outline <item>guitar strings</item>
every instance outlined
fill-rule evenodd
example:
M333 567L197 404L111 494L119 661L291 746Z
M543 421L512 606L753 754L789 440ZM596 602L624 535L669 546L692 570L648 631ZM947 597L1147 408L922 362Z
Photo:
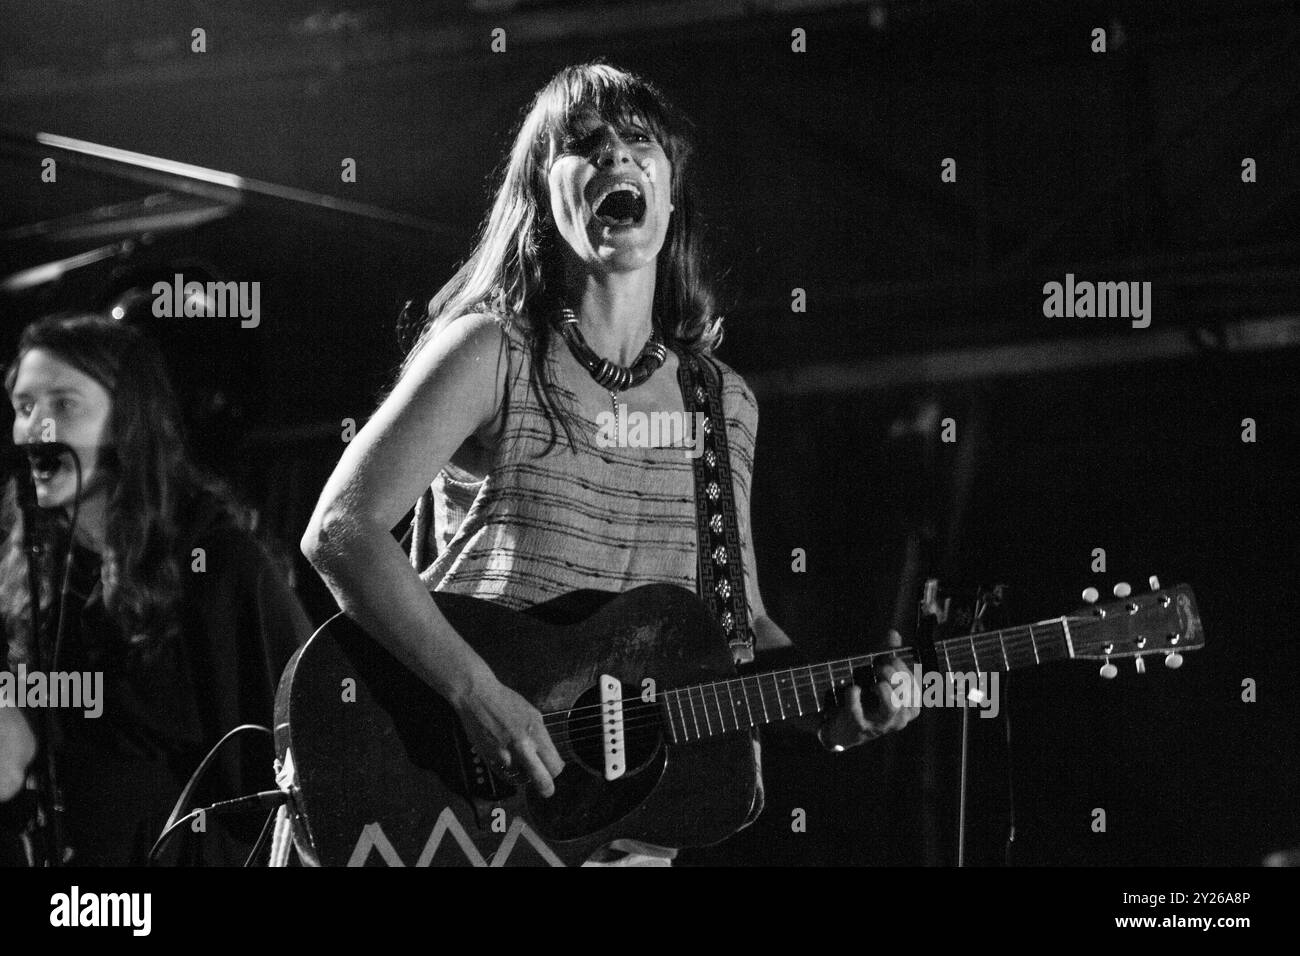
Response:
M742 690L749 726L773 722L766 706L766 689L758 682L763 678L771 678L776 689L779 719L789 719L821 712L820 697L824 689L832 692L846 684L835 678L834 668L848 666L849 674L878 657L897 655L899 650L886 650L852 658L734 678L663 691L678 696L679 721L688 740L692 727L686 723L687 712L681 699L683 694L690 705L690 718L698 739L750 729L740 726L740 713L731 689L727 691L727 706L733 710L733 729L727 729L722 697L717 689L720 685L737 686ZM955 650L973 644L1006 646L1010 642L1023 642L1028 639L1038 648L1031 628L1073 624L1075 631L1082 634L1095 629L1103 621L1090 618L1060 618L1029 625L944 641ZM619 699L623 705L623 730L640 729L649 724L662 724L666 716L675 737L674 718L667 702L645 702L639 697ZM543 714L543 724L549 728L565 726L582 712L607 708L612 701ZM568 734L569 743L577 743L603 737L606 732L600 720L596 720L592 729ZM796 714L790 716L782 704L782 690L794 690ZM753 680L764 717L761 721L755 718L748 682ZM799 694L805 690L813 694L818 706L806 713L802 712ZM707 694L712 689L713 708L718 711L718 731L713 730ZM699 724L699 714L692 692L699 694L705 720L703 728ZM783 674L791 675L784 687L776 677ZM818 672L825 669L832 679L826 682ZM855 667L853 661L863 661Z
M709 714L708 720L712 721L712 714L715 710L721 715L725 714L723 707L733 710L736 720L743 713L751 715L761 713L765 715L775 712L785 715L791 710L796 710L795 717L806 714L801 709L802 701L796 701L795 707L777 705L769 710L765 705L767 700L759 701L759 707L754 707L750 696L741 701L747 705L742 712L734 697L715 694L710 702L702 694L699 703ZM667 702L639 702L623 709L625 727L640 717L652 713L656 719L666 714ZM799 690L811 692L818 697L818 703L811 712L821 711L820 696L823 691L841 689L846 685L842 682L835 684L830 683L801 685ZM563 726L570 723L570 719L561 715L553 719L544 721L548 727ZM690 701L692 714L698 714L696 702ZM590 723L598 725L603 723L593 716ZM753 723L757 724L771 721L754 718ZM685 707L679 705L679 713L686 715ZM725 722L725 717L720 716L719 720Z
M777 713L790 718L818 713L825 709L820 700L808 711L788 712L797 708L786 707L779 710L776 706L768 710L750 705L742 709L733 697L725 701L721 695L715 695L712 702L701 697L702 712L693 701L689 715L684 706L679 706L680 717L673 718L666 704L639 702L624 709L623 730L642 728L649 724L659 724L676 719L683 727L683 732L688 738L691 733L691 726L698 723L698 736L728 733L769 722L767 713ZM572 743L602 737L608 732L603 723L595 718L590 718L591 724L579 731L569 733L568 738ZM567 726L570 721L562 716L557 719L543 721L549 729ZM728 729L725 723L725 715L728 709L732 710L733 726ZM836 689L845 685L825 683L821 686L826 690ZM818 694L818 684L812 684L811 691ZM719 732L712 729L714 723L720 727ZM750 722L746 724L746 716L750 716Z
M727 705L732 709L733 727L727 728L721 697L715 689L712 705L718 714L716 725L704 694L707 688L715 688L721 684L739 683L738 679L672 689L664 693L678 694L679 716L685 743L743 732L762 724L810 716L821 713L829 708L822 703L822 689L831 693L831 707L839 705L839 691L847 685L844 681L835 682L825 681L815 674L808 674L808 684L801 683L795 668L790 668L794 681L782 689L795 689L796 713L791 714L782 705L778 694L778 718L772 719L766 705L763 688L759 686L762 719L756 718L747 689L744 699L748 724L744 723L734 697L728 694ZM658 724L662 729L665 715L668 719L668 731L675 739L677 735L673 716L666 702L645 702L639 698L629 700L636 700L624 709L623 732L644 730L648 726ZM571 732L562 738L571 746L604 738L607 732L597 721L596 725L577 732ZM807 689L814 695L816 706L805 712L800 709L801 703L798 694ZM805 670L828 668L854 659L847 659L798 669ZM548 722L551 727L564 726L568 721L564 713L549 715L560 718ZM704 720L700 722L700 712L696 710L696 702L690 695L690 691L699 691ZM690 724L687 723L687 713L680 700L684 692L690 705ZM773 671L752 677L783 673L787 671ZM573 711L592 709L584 706Z
M801 671L825 670L833 676L832 668L848 667L847 676L851 677L853 672L863 667L875 657L886 656L894 652L880 652L872 654L812 665L795 667L694 685L657 692L656 697L671 694L682 695L697 690L703 693L706 689L726 685L736 685L744 688L747 683L753 681L761 696L768 691L757 682L763 679L771 678L776 689L799 688L801 679L807 679L814 685L825 678L819 674L800 674ZM633 708L646 702L638 695L569 709L544 713L542 718L556 717L567 719L584 711L603 710L615 703ZM783 687L777 679L777 675L791 674L789 682ZM863 664L851 664L855 661L863 661Z
M706 738L747 731L753 727L781 720L812 716L828 709L820 700L813 709L793 713L783 712L781 716L772 721L766 715L761 719L755 717L752 710L745 711L750 715L751 722L747 724L738 707L733 710L733 727L727 728L725 720L725 711L720 709L721 699L714 702L718 713L716 720L708 709L702 721L693 710L690 725L685 722L685 711L682 711L683 742L687 743ZM634 709L643 712L623 723L624 731L645 729L648 725L657 724L662 728L664 715L657 704L646 704ZM576 733L571 732L565 737L570 745L587 742L604 737L607 732L602 727L586 728ZM827 685L827 689L834 691L845 685ZM838 705L838 695L834 693L832 706ZM672 726L670 732L676 737L676 728ZM654 713L643 713L649 709ZM564 723L557 720L556 725Z
M708 709L710 695L715 709L725 700L728 706L736 706L736 695L720 692L716 688L733 683L720 681L708 684L693 684L686 688L672 688L657 696L677 695L679 707L683 714L687 703L693 711L698 706ZM831 679L823 675L796 675L785 685L773 684L781 692L793 691L796 698L796 708L802 705L801 693L812 693L817 697L824 691L845 687L852 673L849 669L842 678ZM572 720L574 715L586 711L603 709L608 705L595 704L541 715L543 720L555 727ZM653 709L657 714L668 706L666 701L646 701L639 697L625 697L624 715ZM754 688L742 687L741 701L749 705L749 713L754 713L752 689L759 691L758 705L767 714L768 688L759 686ZM781 697L774 708L784 714L786 697ZM773 674L784 674L785 671L767 671ZM698 703L691 695L698 692Z
M1003 663L1009 665L1012 652L1019 655L1032 646L1035 663L1041 663L1039 652L1039 639L1033 632L1034 627L1044 631L1051 629L1049 636L1055 639L1065 638L1074 653L1059 657L1049 657L1047 661L1078 659L1080 646L1091 641L1091 632L1107 627L1103 618L1062 616L1033 624L935 642L936 654L944 654L946 663L955 655L961 663L968 659L977 666L979 655L1003 653ZM1133 655L1134 650L1113 655L1120 656ZM1060 647L1055 641L1049 648Z
M1036 646L1038 641L1031 632L1033 628L1060 627L1064 620L1076 631L1085 632L1103 622L1089 618L1058 618L1032 624L960 638L947 639L938 643L946 650L956 651L969 648L973 639L978 655L980 645L992 645L1019 644L1017 650L1023 649L1025 640ZM874 658L898 655L911 649L902 648L880 651L827 662L753 674L681 688L671 688L661 693L681 693L694 689L714 687L720 684L754 681L782 674L792 674L796 681L802 676L798 672L843 666L853 661L874 662ZM612 701L559 711L547 712L543 717L557 716L566 718L585 710L597 710L610 706ZM618 704L640 702L639 696L618 698ZM852 666L855 671L866 663ZM1067 660L1071 658L1052 658L1052 660Z
M899 650L905 651L910 649L894 649L817 664L794 667L782 670L765 672L680 688L672 688L662 692L680 694L695 690L703 691L724 684L735 684L743 686L748 681L757 682L765 678L772 678L778 690L782 689L776 676L790 673L793 685L798 689L800 679L812 680L814 687L821 674L801 673L816 671L826 668L828 672L834 668L850 665L850 670L856 670L878 657L897 655ZM1004 631L972 636L977 646L994 642L1000 645L1028 640L1037 643L1030 631L1032 627L1043 627L1050 624L1060 625L1061 618L1039 624L1022 626ZM542 716L568 719L583 711L604 709L615 701L609 701L561 711L550 712ZM971 638L958 638L943 642L953 646L944 650L965 649L971 642ZM634 705L642 700L639 696L619 698L616 703ZM1079 630L1087 630L1086 625L1097 623L1088 619L1080 619ZM759 685L760 696L766 693L766 689ZM1010 633L1024 628L1025 634ZM863 664L851 664L861 660Z
M810 690L815 696L814 705L806 712L802 710L801 701L796 693L795 713L789 713L790 708L779 705L769 711L764 698L760 703L762 708L756 711L748 702L744 712L750 719L746 724L734 699L729 696L727 706L732 709L733 727L727 728L722 696L715 693L712 708L719 713L715 722L708 702L701 693L700 703L703 707L703 720L692 699L690 724L686 722L686 709L679 704L679 711L685 742L693 742L691 735L694 725L695 739L739 732L762 724L817 714L827 709L823 702L822 689L832 692L833 706L838 703L838 691L846 685L845 681L834 683L813 679L809 685L797 684L798 690ZM636 715L623 721L623 730L643 729L649 724L663 725L664 717L668 717L672 734L676 738L676 730L672 722L671 710L666 713L658 703L643 702L638 699L638 703L631 705L624 711L625 715L634 711ZM575 733L571 732L566 736L570 744L603 738L607 732L602 726L594 726ZM563 719L550 722L552 726L561 726L568 722ZM703 688L716 685L693 685L693 689ZM761 719L754 716L760 712L764 715ZM780 714L775 718L770 717L772 713Z

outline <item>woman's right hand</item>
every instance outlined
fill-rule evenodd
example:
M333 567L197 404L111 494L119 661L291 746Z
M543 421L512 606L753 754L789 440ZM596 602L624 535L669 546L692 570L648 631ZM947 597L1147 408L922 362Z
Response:
M472 744L485 762L512 779L530 781L542 797L550 797L555 793L554 779L562 771L564 764L544 724L541 713L519 694L493 677L462 697L456 708Z
M14 706L0 703L0 802L7 801L20 792L25 782L27 770L35 757L37 748L36 739L21 710Z

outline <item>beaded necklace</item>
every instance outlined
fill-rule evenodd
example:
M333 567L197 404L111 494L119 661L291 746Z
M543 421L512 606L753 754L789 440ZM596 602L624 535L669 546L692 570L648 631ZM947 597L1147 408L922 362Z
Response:
M653 331L637 358L630 367L619 365L597 355L586 342L579 327L576 313L571 308L563 307L557 310L556 319L558 330L567 343L572 354L588 371L596 382L610 392L611 403L615 416L619 413L617 397L618 392L641 385L659 368L663 365L666 359L666 348L657 332Z

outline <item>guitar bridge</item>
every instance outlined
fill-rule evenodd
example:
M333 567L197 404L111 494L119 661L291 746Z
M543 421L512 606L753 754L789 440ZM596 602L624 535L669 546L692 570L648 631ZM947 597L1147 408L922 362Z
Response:
M621 681L609 675L602 675L600 679L602 744L604 763L604 777L606 781L613 781L623 776L627 766L622 699L623 690Z
M497 777L475 748L469 744L467 739L461 740L462 765L462 778L465 784L464 793L476 807L480 804L496 805L515 793L513 786Z

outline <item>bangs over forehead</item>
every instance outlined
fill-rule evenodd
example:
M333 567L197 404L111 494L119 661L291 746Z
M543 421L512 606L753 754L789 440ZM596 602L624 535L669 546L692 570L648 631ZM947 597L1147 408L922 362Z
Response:
M580 133L583 121L593 116L606 123L620 128L637 120L655 137L672 161L685 149L680 123L657 89L639 77L602 64L594 64L583 68L566 71L555 79L543 99L540 134L536 144L541 154Z
M90 315L56 315L34 323L26 328L20 337L16 357L5 372L4 387L12 399L20 367L27 354L36 349L45 351L58 360L93 379L111 394L116 391L122 351L132 336L131 328L103 317Z

